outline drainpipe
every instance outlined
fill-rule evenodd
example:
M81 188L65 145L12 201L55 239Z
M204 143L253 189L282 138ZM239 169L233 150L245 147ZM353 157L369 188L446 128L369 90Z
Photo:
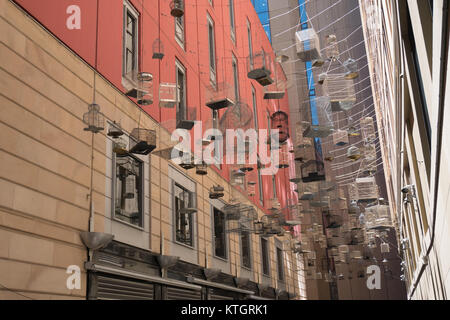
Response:
M412 298L424 272L428 264L429 256L434 245L437 209L438 189L440 169L440 158L442 147L443 116L444 115L445 83L443 78L446 72L439 72L439 79L438 114L437 133L436 131L437 143L435 165L435 173L433 205L433 221L431 238L430 243L425 254L421 257L421 267L418 275L413 284L412 290L407 299L412 299ZM442 10L442 31L441 40L440 65L441 71L446 64L445 55L448 44L447 32L448 30L448 1L444 0Z

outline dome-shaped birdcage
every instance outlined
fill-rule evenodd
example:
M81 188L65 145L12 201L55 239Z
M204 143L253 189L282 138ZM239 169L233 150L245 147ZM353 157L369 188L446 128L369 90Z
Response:
M104 130L105 117L104 117L103 113L100 112L100 106L97 104L90 104L88 107L88 112L83 114L83 123L87 125L87 127L83 130L88 131L89 131L93 133L97 133L103 130Z
M346 60L343 64L347 71L346 70L345 79L347 79L352 80L358 77L359 75L357 62L354 59L350 58L347 60Z
M179 18L183 16L185 11L184 0L172 0L170 3L170 14L174 17Z
M224 187L218 185L210 188L209 194L209 198L212 199L218 199L224 197Z
M248 78L256 81L263 86L266 86L271 84L275 81L272 79L273 67L271 56L263 50L262 51L254 53L248 56L247 61L247 66Z
M110 124L107 135L112 138L115 139L120 137L124 135L124 133L119 122L118 124L115 120L114 122Z
M130 82L127 86L127 90L126 95L131 98L134 98L139 105L149 105L153 104L153 74L146 72L139 72L133 71L128 74L126 78L130 80Z
M319 38L317 34L313 28L297 31L295 35L296 41L296 46L297 54L300 59L305 62L314 60L321 59L320 48L320 42Z
M203 161L200 163L195 165L196 170L196 174L199 175L207 175L207 169L208 165Z
M232 106L233 107L228 108L219 121L219 126L222 133L226 133L226 130L230 129L231 130L243 129L244 131L251 128L254 125L253 120L253 112L247 103L239 102Z
M157 138L155 130L151 130L140 128L136 128L131 131L130 137L130 153L138 154L143 155L147 155L153 151L156 147L156 140Z
M351 146L347 151L347 158L353 161L356 161L360 159L362 155L360 150L359 148L355 146Z
M152 45L153 54L152 57L154 59L162 60L164 57L164 46L162 42L158 37L157 39L155 39Z
M349 142L347 131L338 129L333 134L333 143L337 146L344 146L348 144Z
M301 170L302 180L304 183L308 183L312 182L321 181L325 180L325 170L324 165L322 161L312 160L310 160L301 166Z

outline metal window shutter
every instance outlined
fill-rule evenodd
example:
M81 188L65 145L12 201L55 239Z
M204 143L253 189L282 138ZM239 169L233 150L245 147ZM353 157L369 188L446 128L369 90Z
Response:
M209 297L209 300L234 300L233 297L225 296L223 296L211 294Z
M173 287L167 287L167 300L201 300L201 293L200 291L196 291L185 289Z
M104 276L98 275L98 290L97 295L98 299L105 300L154 300L154 285L152 284L120 279L111 277Z

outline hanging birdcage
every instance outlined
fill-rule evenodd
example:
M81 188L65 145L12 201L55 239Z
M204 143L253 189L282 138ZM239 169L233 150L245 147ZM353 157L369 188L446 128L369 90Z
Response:
M229 107L235 105L236 99L234 92L234 88L227 83L222 82L214 85L210 85L207 87L205 92L206 104L207 107L213 110L218 110Z
M127 74L127 79L131 80L129 88L126 94L128 97L136 99L137 103L140 105L149 105L153 104L153 74L146 72L139 72L133 71Z
M121 127L120 123L116 123L115 121L111 124L110 124L107 135L110 137L112 137L114 139L118 138L124 135L124 133Z
M223 187L219 185L218 186L214 186L210 188L209 194L209 198L212 199L218 199L224 197L224 187Z
M331 107L329 98L325 96L321 96L323 97L318 97L307 102L303 104L302 109L303 114L305 119L309 119L312 121L310 124L306 125L303 134L304 137L315 138L323 138L327 137L334 131L334 127L332 119ZM311 115L313 108L315 111L315 115L313 118Z
M313 28L301 30L296 32L296 44L297 54L300 59L304 62L321 59L320 50L320 42L319 38L317 34Z
M339 49L336 35L332 34L325 36L326 47L325 49L326 55L328 59L333 60L337 59L339 56Z
M197 206L197 194L194 192L181 191L183 192L178 196L181 201L182 205L179 209L179 213L184 214L193 214L197 212L198 211Z
M370 117L366 117L360 120L360 126L363 139L368 143L372 143L374 142L376 138L374 120Z
M231 107L227 109L219 121L219 128L221 132L226 134L227 129L234 130L241 129L245 131L254 127L253 112L249 105L243 102L240 102L235 104Z
M325 73L320 73L318 77L318 84L323 85L326 78L327 78L327 74Z
M342 79L340 76L328 74L325 80L323 85L324 91L330 99L331 108L334 112L341 111L347 111L353 108L354 104L356 101L356 95L354 82L351 80Z
M348 135L346 131L338 129L333 134L333 143L337 146L344 146L348 144L349 142Z
M199 175L207 175L207 167L208 167L206 163L203 161L200 163L195 165L196 170L196 174Z
M365 226L361 223L361 220L358 215L349 215L349 219L348 221L350 230L356 230L361 229Z
M152 58L155 59L162 60L164 57L164 46L162 42L158 37L153 43L152 45L153 53Z
M136 128L132 130L130 137L130 153L143 155L147 155L153 151L156 147L156 131L147 129L140 128Z
M162 108L173 108L176 106L177 102L177 91L176 84L174 83L160 83L159 88L159 106Z
M243 188L245 184L245 172L241 170L240 169L239 167L235 167L230 170L230 184L233 186L239 186Z
M273 214L271 215L265 215L261 218L262 226L262 236L264 237L268 237L277 235L280 236L284 235L285 231L281 224L279 214Z
M375 161L377 157L375 144L366 144L365 146L364 144L363 151L365 160L369 161Z
M89 131L93 133L97 133L103 130L104 130L104 125L105 119L103 113L100 112L100 106L97 104L90 104L88 107L88 112L83 114L83 123L87 125L87 127L83 129L85 130L83 131Z
M279 200L276 198L272 198L267 202L268 206L268 210L272 212L276 212L280 211L281 207Z
M327 229L331 229L340 228L343 224L343 219L342 215L337 214L333 214L331 211L330 213L326 215L326 227Z
M122 137L118 137L114 139L113 140L113 152L119 155L124 155L128 153L127 147L128 145L128 143L126 139Z
M172 0L170 3L170 14L174 17L179 18L183 16L185 11L184 4L184 0Z
M347 131L349 136L355 137L360 136L360 133L356 127L352 125L350 125Z
M374 205L376 206L367 207L365 215L365 225L368 230L380 230L389 228L394 227L390 215L389 210L389 206L385 205Z
M355 146L351 146L347 151L347 158L353 161L356 161L360 159L362 155L361 156L361 152L359 148Z
M255 80L263 86L271 85L275 81L271 77L273 71L272 60L270 55L263 50L248 56L247 60L247 64L248 78Z
M177 120L176 129L180 129L191 130L194 126L197 119L197 109L194 107L187 107L185 108L180 108L177 113Z
M266 86L264 89L264 99L267 100L277 100L282 99L285 95L285 94L287 87L287 80L284 76L284 74L282 68L280 64L276 63L275 65L274 63L274 82L270 85Z
M282 147L282 148L279 149L279 163L275 166L279 169L284 169L289 168L289 154L286 150L286 149Z
M358 77L359 75L357 63L354 59L350 58L347 60L346 60L343 64L347 71L345 75L345 79L352 80Z
M313 199L315 194L318 193L318 184L316 183L302 183L304 184L300 184L300 193L299 200L311 200Z
M379 195L378 190L378 188L375 177L365 177L363 178L356 178L355 183L355 185L357 193L357 199L358 201L369 202L378 199Z
M301 168L302 182L307 183L319 181L324 181L325 179L325 170L323 162L315 160L309 160L309 161L302 165Z

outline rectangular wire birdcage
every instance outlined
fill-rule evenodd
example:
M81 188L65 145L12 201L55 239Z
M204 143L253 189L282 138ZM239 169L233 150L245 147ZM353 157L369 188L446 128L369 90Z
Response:
M321 58L320 49L320 42L319 38L317 34L313 28L310 28L298 31L295 33L296 43L297 54L300 59L305 62L310 61L316 60Z

